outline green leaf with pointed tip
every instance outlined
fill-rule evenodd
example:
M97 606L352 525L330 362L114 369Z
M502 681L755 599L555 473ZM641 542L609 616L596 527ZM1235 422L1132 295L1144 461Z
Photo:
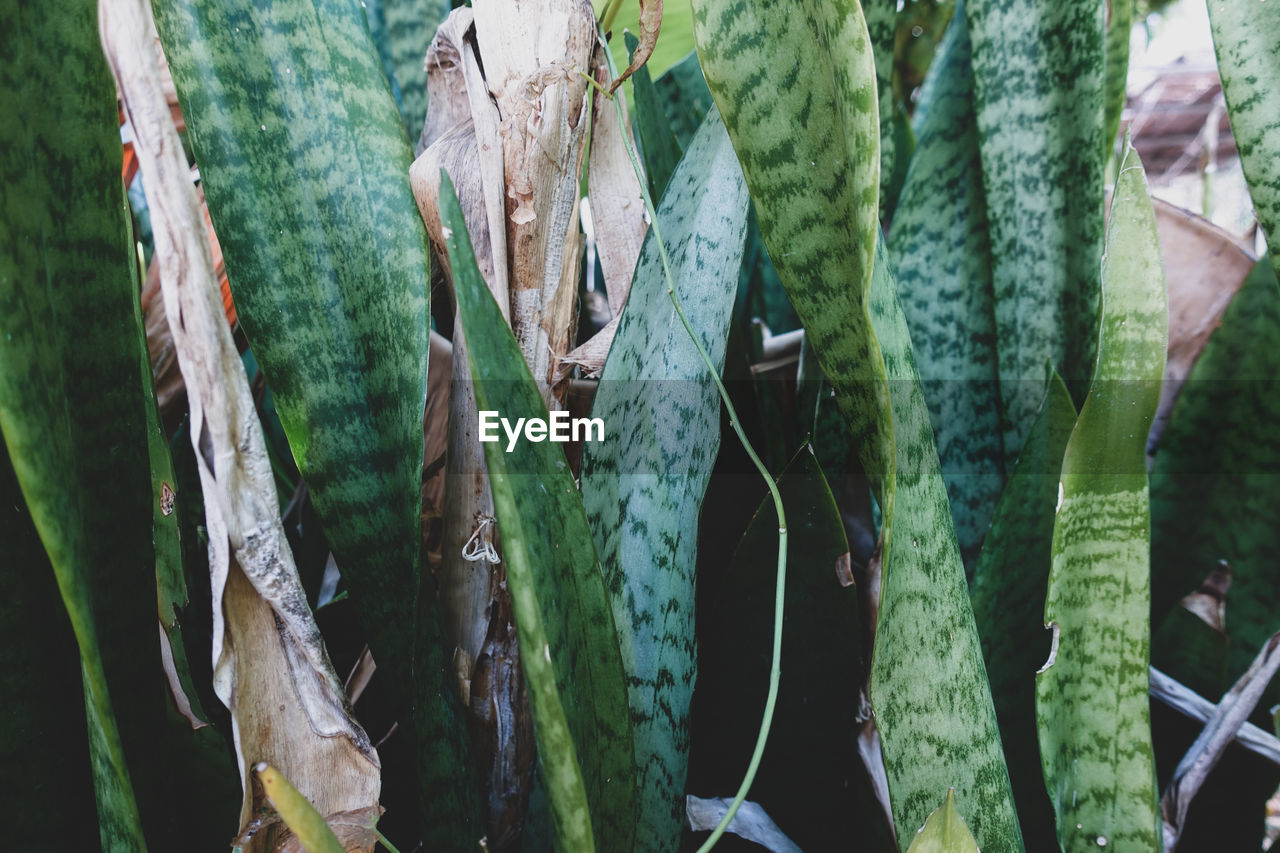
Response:
M977 122L992 249L992 268L1006 462L1011 467L1039 408L1045 360L1054 363L1077 398L1087 386L1095 347L1102 231L1104 165L1100 142L1104 134L1104 3L1099 0L967 0L965 9L971 37Z
M967 566L974 564L1005 481L1006 457L1001 434L995 315L990 262L990 245L974 106L970 45L963 9L959 7L937 52L926 85L931 91L931 106L920 125L917 147L888 235L902 309L910 327L961 551Z
M1105 37L1105 111L1102 156L1104 165L1114 155L1121 116L1126 99L1131 34L1135 0L1110 0L1107 4L1108 16Z
M639 850L676 850L681 836L689 744L689 710L695 678L695 575L700 510L720 445L721 403L710 373L674 309L653 229L642 247L630 293L596 395L591 415L606 424L604 440L584 444L581 483L583 501L603 566L628 682L637 767ZM744 243L748 202L745 182L720 116L713 106L677 169L658 209L658 221L669 252L671 271L687 317L718 369L722 369Z
M77 643L102 848L109 851L145 849L143 818L152 844L163 847L164 790L150 763L149 737L163 722L156 640L156 578L152 561L150 489L141 366L145 353L134 317L131 290L137 286L124 190L120 181L121 157L114 86L101 50L94 3L64 2L34 6L8 0L0 4L0 27L6 34L0 53L0 112L19 118L0 128L0 184L6 188L0 215L0 429L32 522L47 553Z
M549 797L558 850L582 851L601 849L631 850L635 831L636 779L631 720L618 635L587 518L562 450L555 444L521 438L508 453L506 441L484 443L518 636L533 711L541 774ZM518 418L548 418L548 413L517 344L479 272L463 216L447 174L441 173L441 214L464 332L479 411L495 411L514 424ZM606 431L619 428L606 421Z
M787 293L813 345L819 363L835 391L837 405L848 423L883 507L892 508L893 457L890 408L883 364L867 308L878 224L878 196L880 179L879 126L875 69L866 22L857 0L759 0L746 4L732 0L694 0L694 32L707 83L721 111L746 176L764 240Z
M265 5L245 0L157 3L157 21L199 163L211 216L221 242L241 324L272 389L277 412L344 579L350 587L370 649L406 708L413 690L424 818L438 847L470 846L478 830L479 802L469 775L455 678L440 643L429 579L419 597L420 483L428 333L428 245L407 177L412 155L359 5L341 0L285 0Z
M1067 390L1057 372L1051 372L1043 403L997 507L982 548L971 587L971 596L1022 831L1030 850L1048 850L1056 847L1052 809L1046 793L1039 757L1035 708L1035 672L1048 656L1050 639L1041 619L1050 569L1054 514L1063 455L1078 414Z
M954 790L949 789L944 804L931 814L908 848L908 853L978 853L978 845L956 808Z
M1280 12L1274 4L1244 0L1211 0L1207 4L1221 79L1233 135L1236 140L1256 211L1273 255L1280 246L1280 52L1275 48L1280 42Z
M1162 838L1149 719L1149 509L1145 446L1159 397L1165 361L1168 319L1162 258L1145 176L1136 151L1127 142L1113 195L1102 274L1103 306L1094 379L1070 438L1063 461L1052 544L1052 564L1045 607L1045 624L1054 625L1056 648L1036 678L1037 719L1045 784L1057 816L1058 839L1065 851L1094 850L1102 843L1124 850L1162 850Z
M671 128L681 148L687 147L700 126L708 110L712 106L713 100L705 80L697 52L690 53L657 78L654 82Z
M897 460L896 497L891 514L885 513L884 528L892 530L884 546L880 608L871 673L871 700L882 741L892 807L900 844L908 843L910 828L922 826L941 789L955 788L981 846L995 851L1023 849L966 581L907 324L899 307L888 254L879 242L870 304L889 379Z
M645 64L635 71L631 78L634 101L635 122L638 138L643 155L644 169L649 185L651 197L656 200L660 200L682 155L681 147L673 135L669 122L663 109L660 96L652 81L648 68ZM628 31L625 36L628 53L632 57L640 41Z

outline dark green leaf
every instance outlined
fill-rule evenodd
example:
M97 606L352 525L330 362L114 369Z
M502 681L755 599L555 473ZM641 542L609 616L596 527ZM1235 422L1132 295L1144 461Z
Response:
M140 368L144 357L130 293L137 285L123 185L114 87L101 52L94 4L59 2L36 7L8 0L0 4L0 27L6 34L0 53L0 112L15 118L0 129L0 184L6 189L0 218L0 428L32 521L48 555L77 642L102 847L108 851L146 849L138 802L142 803L152 844L160 845L164 808L155 798L164 794L150 761L149 738L164 718L160 695L146 426ZM51 660L72 663L58 654Z
M540 772L546 786L559 850L630 850L635 829L637 779L623 663L605 584L582 503L561 449L553 444L520 439L509 453L505 441L484 444L525 675L529 686L540 759ZM545 418L549 416L518 346L478 270L463 216L447 174L441 174L441 212L479 411L495 411L514 423L517 418Z
M1105 57L1106 69L1105 92L1105 115L1102 154L1104 164L1113 156L1121 117L1126 100L1131 31L1133 24L1134 0L1107 0L1108 15L1105 38Z
M635 123L644 157L644 167L649 186L651 197L657 201L661 198L682 154L681 147L674 136L663 108L659 94L653 83L647 66L642 66L631 76L635 115ZM628 53L633 56L639 41L628 32L626 38Z
M429 47L438 27L448 15L451 8L450 0L378 0L386 28L389 51L400 93L401 114L411 143L416 143L423 130L428 106L428 97L425 58Z
M1036 678L1036 701L1041 757L1046 786L1056 813L1059 842L1066 851L1093 850L1105 845L1128 851L1162 849L1149 712L1149 512L1145 446L1159 397L1167 343L1167 312L1163 269L1154 214L1138 154L1127 143L1113 196L1102 275L1103 311L1094 379L1065 451L1055 514L1051 569L1043 618L1054 630L1055 648Z
M692 52L655 79L654 84L660 97L671 128L682 148L688 146L713 102L710 91L707 87L697 53Z
M695 675L694 603L699 512L720 444L720 399L706 366L673 308L657 242L651 228L642 248L630 294L591 411L605 426L604 441L584 444L581 497L600 553L627 674L638 771L638 845L645 850L676 850L681 835L689 744L688 717ZM718 369L722 368L746 225L748 197L743 177L719 114L713 107L671 180L656 219L670 255L671 272L687 317Z

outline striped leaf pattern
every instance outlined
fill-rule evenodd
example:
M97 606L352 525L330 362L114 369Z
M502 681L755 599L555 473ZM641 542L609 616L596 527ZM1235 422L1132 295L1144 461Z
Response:
M562 450L556 444L520 439L510 453L502 442L484 443L520 648L533 711L541 774L549 798L557 850L632 850L636 815L636 779L627 688L614 620L587 518ZM447 174L441 173L441 213L479 411L492 410L509 419L547 417L547 410L515 340L478 269L462 212Z
M1054 627L1056 649L1037 676L1036 699L1041 758L1046 786L1057 816L1058 840L1065 851L1095 850L1106 845L1125 851L1162 850L1148 700L1149 620L1149 511L1145 445L1159 397L1167 340L1167 310L1162 263L1154 216L1138 154L1127 143L1113 196L1102 275L1103 305L1095 376L1064 454L1052 544L1052 564L1045 607L1045 624Z
M1240 676L1273 631L1280 602L1280 526L1276 522L1276 508L1280 503L1280 446L1275 439L1275 424L1280 422L1280 293L1271 259L1263 258L1250 273L1189 375L1161 440L1151 474L1153 618L1161 621L1181 597L1193 591L1212 567L1224 560L1232 573L1225 626L1231 644L1226 685ZM1280 684L1272 684L1262 703L1266 707L1280 701Z
M689 711L695 680L694 607L699 515L720 442L720 401L711 376L674 309L653 229L649 231L642 248L628 300L591 411L607 426L604 441L585 443L581 478L582 498L601 559L627 675L638 772L640 850L676 850L681 836L689 745ZM713 107L670 180L657 216L670 257L671 271L686 314L717 368L722 369L746 230L749 195L719 112Z
M1102 245L1103 164L1100 141L1104 133L1104 3L1094 0L966 0L965 9L971 36L976 107L983 176L991 235L993 285L1006 461L1012 464L1040 405L1044 361L1051 360L1076 395L1082 392L1092 367L1097 322L1098 274Z
M0 110L12 118L0 130L0 183L6 190L0 217L0 430L32 522L48 556L65 611L76 638L90 750L71 759L92 767L97 801L99 837L103 851L146 850L139 801L155 806L146 815L154 844L162 844L154 830L164 811L150 796L157 781L140 761L132 774L125 756L149 756L148 741L163 720L159 689L147 436L140 366L144 357L131 292L137 285L124 191L114 87L100 48L95 3L61 1L37 6L6 0L0 4ZM93 823L93 816L77 814L70 819ZM14 543L14 559L23 556L19 543Z
M1102 155L1104 167L1115 151L1118 131L1127 93L1127 77L1135 0L1111 0L1107 4L1108 14L1105 38L1105 108L1104 131L1102 142Z
M871 674L871 700L882 739L892 807L899 840L904 847L936 806L939 792L955 787L958 808L983 849L1020 851L1022 844L963 567L906 321L899 307L887 252L880 243L876 258L871 307L890 382L898 465L892 532L885 545L880 609Z
M881 356L867 309L878 220L880 168L878 97L873 56L866 23L857 0L751 0L694 0L694 32L705 77L732 138L754 203L763 240L835 394L837 406L849 425L887 516L891 516L893 459L890 406Z
M278 415L380 669L405 706L412 690L423 818L436 847L471 844L480 807L464 761L466 749L453 673L446 663L431 586L418 597L419 511L428 330L428 244L407 177L412 154L359 5L339 0L286 0L265 5L246 0L178 1L156 5L157 23L187 121L214 226L219 236L241 323L273 393Z
M897 0L865 0L861 5L865 16L873 52L877 87L880 151L880 215L882 220L895 201L889 197L895 169L896 148L895 121L895 101L893 84L894 68L894 55L898 6Z
M1056 847L1053 814L1045 789L1039 758L1035 709L1035 673L1048 655L1049 639L1041 618L1050 569L1054 514L1063 455L1078 413L1060 376L1051 372L1043 402L991 522L971 586L971 598L980 636L1021 826L1029 850L1047 850Z
M423 130L428 104L427 78L425 68L425 56L438 27L449 14L451 7L449 0L379 0L386 29L388 47L400 93L401 114L411 143L416 143Z
M958 9L933 61L928 83L930 107L918 129L917 147L894 217L889 238L901 306L910 327L962 554L969 566L975 560L1005 480L1006 458L1001 433L994 298L992 290L989 236L973 97L972 71L967 27L962 7Z
M1280 244L1280 50L1280 11L1275 4L1242 0L1209 0L1208 7L1220 74L1233 134L1237 143L1257 214L1273 255Z

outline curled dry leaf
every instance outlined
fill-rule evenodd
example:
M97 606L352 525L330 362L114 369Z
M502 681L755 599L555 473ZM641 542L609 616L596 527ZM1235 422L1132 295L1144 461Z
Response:
M639 27L639 44L628 66L610 86L609 91L612 95L623 82L648 61L653 52L659 35L663 10L663 0L640 0Z
M100 3L102 39L134 129L141 171L150 202L163 300L191 411L191 431L204 497L213 601L214 689L231 711L243 788L241 824L247 827L263 809L262 793L250 784L249 769L255 762L267 761L288 775L322 815L376 809L380 791L379 756L353 717L308 606L283 530L266 448L243 368L226 320L199 204L166 102L155 57L150 5L143 0ZM279 832L268 827L252 837L245 851L271 851Z
M628 152L636 150L624 101L621 123L614 100L597 91L595 96L591 151L588 164L588 190L596 244L610 309L615 320L621 315L647 228L642 188ZM607 47L598 41L594 59L594 71L597 82L602 85L608 80ZM600 347L606 353L613 337L610 333Z

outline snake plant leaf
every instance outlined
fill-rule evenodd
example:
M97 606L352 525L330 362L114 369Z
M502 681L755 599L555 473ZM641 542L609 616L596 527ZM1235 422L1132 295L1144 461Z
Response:
M212 219L220 239L241 323L273 392L277 412L358 612L373 655L405 706L409 690L416 692L415 737L428 745L420 769L424 819L435 833L459 833L446 847L470 844L479 806L469 779L453 674L446 665L430 592L423 594L422 630L415 633L422 429L427 359L428 245L407 178L412 154L359 5L333 0L287 0L263 6L250 0L179 1L156 6L157 22L189 128Z
M48 557L30 517L6 451L0 448L0 538L5 550L5 570L0 573L0 648L5 650L0 672L0 688L5 698L5 725L0 728L0 764L9 769L0 779L0 796L13 809L5 839L15 849L94 850L99 842L76 638L63 605Z
M1252 653L1271 635L1280 603L1280 533L1275 508L1280 498L1280 447L1275 440L1274 424L1280 421L1280 402L1276 377L1280 375L1280 292L1270 258L1263 258L1249 274L1190 373L1158 445L1151 474L1152 619L1167 624L1181 609L1177 600L1196 589L1209 570L1225 561L1232 582L1226 596L1225 641L1226 666L1218 686L1228 685L1246 670ZM1224 838L1229 848L1259 842L1268 786L1274 794L1274 768L1252 764L1232 767L1229 785L1214 785L1218 770L1194 803L1182 837L1193 848L1198 838ZM1280 684L1271 684L1259 705L1266 709L1280 702ZM1202 695L1211 696L1211 685L1203 685ZM1195 733L1188 732L1182 746L1189 744ZM1171 755L1170 771L1181 756ZM1168 661L1163 667L1173 671L1176 662ZM1192 683L1189 673L1178 680Z
M805 446L791 460L777 480L788 522L788 568L781 687L768 746L749 794L802 850L838 849L856 836L860 850L895 850L883 814L860 767L857 726L850 725L849 710L860 702L858 679L846 676L862 668L861 632L857 589L841 585L836 568L849 552L840 511L813 449ZM771 497L764 496L735 550L716 559L727 569L699 631L699 678L696 692L689 792L708 795L735 790L749 762L766 696L771 662L772 632L758 627L772 623L776 590L777 515Z
M145 760L151 736L163 723L156 639L156 578L152 563L150 487L141 364L144 356L130 291L138 286L121 170L115 90L100 48L94 4L61 2L34 7L16 2L0 2L0 26L7 34L0 55L0 111L22 119L6 122L0 133L0 184L6 188L0 219L0 429L31 518L46 551L77 643L102 848L109 851L145 849L143 817L151 843L163 846L164 786Z
M640 66L632 76L632 90L635 103L635 123L644 160L644 171L649 184L651 198L660 200L682 155L681 145L676 140L647 66ZM625 36L628 52L633 55L638 41L629 32Z
M949 788L944 803L930 815L908 849L908 853L978 853L978 845L956 808L954 790Z
M700 509L720 445L721 405L710 373L673 307L654 229L650 229L642 248L629 297L598 388L591 415L605 423L604 440L584 444L581 481L582 501L600 557L627 679L634 732L639 804L637 846L644 850L676 850L681 836L689 745L689 711L695 681L695 577ZM749 194L719 112L713 107L671 179L656 217L669 253L671 272L686 315L718 370L722 369L745 237Z
M1102 844L1125 850L1162 850L1149 713L1149 509L1145 446L1159 397L1166 350L1167 313L1163 268L1154 215L1140 159L1127 142L1113 195L1102 274L1103 305L1095 377L1065 450L1056 509L1044 623L1054 631L1054 648L1036 678L1036 701L1041 760L1046 786L1056 814L1059 843L1065 851L1095 850Z
M1056 373L1051 373L1043 403L997 507L971 583L971 595L1021 827L1029 850L1056 849L1053 812L1045 790L1039 758L1035 710L1035 672L1048 655L1049 637L1040 618L1049 577L1054 515L1062 458L1078 414L1065 385Z
M561 448L548 442L521 439L512 447L495 441L484 444L525 674L528 682L540 759L540 773L548 794L558 850L588 851L607 844L607 849L631 850L635 831L636 779L631 720L623 664L608 595L582 503ZM447 174L441 173L441 213L479 411L495 411L513 423L519 418L548 418L547 410L513 336L479 272L463 216Z
M866 21L857 0L763 1L745 4L727 0L694 0L694 33L706 79L732 138L750 190L764 243L835 393L837 406L849 425L882 506L892 515L893 449L891 408L881 355L867 308L878 223L880 163L876 76Z
M1273 256L1280 245L1280 77L1280 53L1275 49L1280 40L1280 14L1274 4L1213 0L1207 4L1221 79L1233 135L1236 140L1256 211Z
M880 151L880 217L883 221L892 212L893 202L888 191L895 172L896 144L895 121L897 117L893 81L898 9L897 0L862 0L861 4L865 17L874 58L878 104Z
M395 76L400 92L400 109L410 142L416 142L423 131L428 105L427 77L425 67L425 59L428 48L439 26L449 14L451 7L449 0L379 0L382 16L385 23L390 57L395 69Z
M1104 133L1102 141L1102 154L1104 166L1115 152L1120 121L1127 94L1127 80L1135 0L1112 0L1107 5L1107 20L1105 36L1105 106Z
M1051 359L1078 400L1086 387L1094 359L1101 254L1104 167L1100 141L1104 136L1105 4L1091 0L967 0L965 10L971 37L977 122L992 249L992 271L1006 461L1011 467L1039 408L1044 362Z
M671 128L682 150L689 145L714 101L705 80L697 52L691 52L653 81L657 90Z
M973 97L970 43L963 8L958 9L937 52L927 80L931 106L918 130L917 146L888 236L902 308L910 328L961 549L967 566L974 563L1005 481L1006 457L1000 430L996 330L989 236Z
M1280 371L1280 293L1270 258L1263 258L1250 273L1189 375L1158 447L1151 475L1153 591L1153 619L1162 621L1181 597L1193 591L1209 570L1224 560L1232 573L1225 624L1232 649L1227 684L1245 672L1253 652L1269 638L1280 597L1276 567L1280 565L1280 530L1274 522L1274 500L1280 500L1280 447L1275 446L1273 424L1280 420L1280 399L1273 394ZM1280 686L1275 686L1266 696L1280 696Z
M871 701L881 735L894 819L901 845L909 841L910 828L921 826L937 803L937 792L954 787L966 819L983 849L1021 851L1022 843L963 566L906 321L898 303L888 254L881 241L877 248L870 306L889 378L897 456L897 493L891 520L887 512L883 526L893 530L884 547L880 607L871 672Z

